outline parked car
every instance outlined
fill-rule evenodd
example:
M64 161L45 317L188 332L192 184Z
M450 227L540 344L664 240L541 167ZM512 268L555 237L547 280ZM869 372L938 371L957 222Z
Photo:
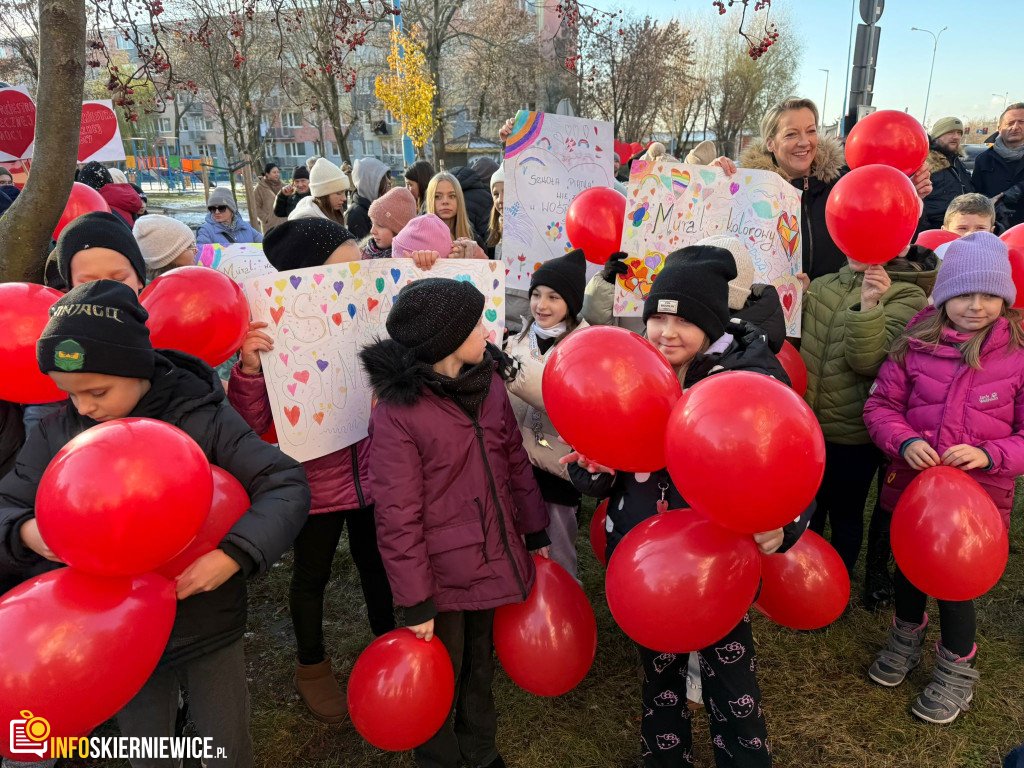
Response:
M963 147L967 156L963 160L964 165L969 171L973 172L976 158L983 152L989 148L990 144L968 144Z

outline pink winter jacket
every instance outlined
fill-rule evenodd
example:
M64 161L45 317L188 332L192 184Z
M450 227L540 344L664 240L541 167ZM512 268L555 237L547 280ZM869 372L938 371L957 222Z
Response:
M999 318L982 346L980 371L965 365L956 346L969 337L947 329L939 346L912 340L903 366L888 359L883 365L864 409L864 421L874 442L891 458L881 496L882 507L892 511L901 493L917 473L900 456L906 441L921 437L941 455L956 444L968 444L985 450L991 458L991 468L974 470L969 473L992 496L1005 522L1009 526L1015 477L1024 473L1024 349L1009 350L1009 324L1005 318ZM920 312L911 325L937 311L931 306Z
M369 461L370 439L366 438L351 446L303 463L312 496L311 514L355 509L373 504L369 480ZM241 372L240 363L236 363L231 372L228 390L228 401L254 431L261 435L268 431L272 423L271 407L262 373L253 375Z

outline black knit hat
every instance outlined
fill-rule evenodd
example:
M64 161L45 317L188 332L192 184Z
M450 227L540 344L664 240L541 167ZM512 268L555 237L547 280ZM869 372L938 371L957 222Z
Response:
M689 246L669 255L664 266L656 278L644 304L643 317L644 323L654 314L677 315L699 327L712 342L722 336L729 321L728 294L729 282L737 277L735 259L727 249L711 246Z
M129 378L149 379L154 373L155 357L146 322L148 315L132 289L122 283L111 280L97 280L76 287L51 306L49 320L36 344L37 362L43 374L52 371L106 374Z
M407 285L399 293L386 321L386 328L392 339L415 353L418 360L431 365L442 360L454 352L467 340L484 313L485 297L472 283L444 278L425 278Z
M270 230L263 241L263 250L270 264L280 271L285 271L323 265L336 249L349 240L354 240L355 236L344 226L328 219L316 217L288 220Z
M531 295L536 286L545 286L556 292L566 302L569 316L575 318L581 313L586 282L586 264L583 249L576 249L563 256L547 261L534 272L529 288Z
M98 211L82 215L70 222L62 231L57 241L54 252L59 274L66 286L71 286L71 260L77 252L93 248L108 248L124 255L138 276L140 285L144 285L146 281L146 269L144 259L132 231L121 217L110 212Z
M113 183L113 180L109 170L99 162L95 161L90 161L82 166L76 177L76 181L87 185L94 189L98 190L107 185Z
M292 180L301 179L309 179L309 169L304 165L299 165L294 168L292 175Z

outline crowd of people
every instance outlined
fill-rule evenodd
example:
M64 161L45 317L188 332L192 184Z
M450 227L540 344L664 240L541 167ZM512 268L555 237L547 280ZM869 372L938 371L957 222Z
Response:
M176 580L180 610L158 670L116 719L124 736L173 736L181 692L194 727L227 751L209 765L253 765L243 639L247 606L245 582L293 549L289 604L296 645L294 684L311 717L331 724L345 721L348 704L324 638L325 595L341 535L346 528L374 636L396 628L396 613L417 638L440 638L452 660L457 685L451 715L435 736L413 751L417 766L505 766L496 744L493 619L495 608L526 599L536 579L531 553L550 558L578 579L576 551L582 496L608 500L607 556L635 526L661 511L688 506L666 469L640 475L602 466L562 442L545 407L541 379L553 349L588 326L621 323L644 336L671 366L684 390L711 376L743 370L790 382L777 356L787 337L778 292L755 282L751 255L737 238L719 235L670 253L635 322L612 317L612 291L626 254L608 254L604 269L588 282L582 251L549 260L533 273L528 295L507 311L510 330L501 346L487 342L482 323L484 297L471 283L427 277L402 289L385 323L389 338L365 347L359 357L375 396L369 438L301 465L258 437L270 430L273 415L260 359L275 348L264 323L253 322L233 364L218 372L186 353L153 348L138 295L147 283L175 267L194 263L199 246L260 243L271 266L282 271L363 259L410 258L423 270L446 258L501 258L504 170L490 160L438 174L424 160L413 164L397 187L386 165L368 156L342 168L319 156L294 169L287 184L276 165L267 164L244 217L228 188L215 188L198 234L171 217L145 213L145 202L119 171L89 162L77 178L98 190L114 212L83 214L64 228L46 262L46 282L63 292L37 345L38 365L70 399L43 407L0 402L0 585L4 590L61 565L35 523L34 499L42 472L65 443L93 425L132 415L166 421L190 434L211 461L238 478L252 504L215 551L201 557ZM880 480L868 528L864 607L895 612L868 677L881 686L898 687L925 655L927 596L890 564L889 521L902 493L922 469L944 465L964 470L991 496L1008 527L1016 477L1024 473L1024 334L1007 247L996 234L1024 220L1024 103L1010 104L999 119L999 135L968 175L962 162L963 122L953 116L936 121L927 163L911 177L922 202L919 231L938 227L957 235L940 253L915 244L887 264L869 265L847 258L832 240L824 217L827 195L846 171L842 144L818 135L819 113L810 99L788 99L766 112L758 139L735 162L704 141L685 158L736 173L737 167L773 171L800 190L804 296L800 353L809 374L805 396L825 435L826 471L815 501L785 527L753 535L763 556L786 552L807 529L826 532L850 574L857 568L871 483ZM707 709L717 766L770 766L773 761L757 676L751 622L746 615L723 639L692 655L637 647L644 674L638 701L641 761L652 768L692 765L690 721L699 707ZM941 601L933 677L912 706L917 719L948 724L968 710L982 673L973 601ZM0 170L0 203L17 195L8 175ZM665 152L655 143L616 170ZM82 352L73 367L60 354L70 343Z

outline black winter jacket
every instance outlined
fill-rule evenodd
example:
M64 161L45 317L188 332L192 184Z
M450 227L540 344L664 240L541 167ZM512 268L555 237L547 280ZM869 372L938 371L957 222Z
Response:
M494 204L489 188L481 179L475 170L467 166L455 168L452 172L460 184L466 204L467 213L473 232L473 237L481 247L485 247L490 225L490 215Z
M282 218L287 218L289 214L293 211L301 199L305 197L309 197L312 194L308 191L305 193L297 193L290 195L284 195L279 192L276 197L273 212L275 216Z
M13 468L15 459L25 440L25 433L22 420L22 410L17 404L4 401L0 401L0 479L4 476Z
M1024 193L1024 159L1014 161L1006 160L997 153L994 148L990 148L976 158L972 179L976 191L991 198L1003 192L1004 196L997 204L997 222L1005 228L1024 222L1024 204L1020 201Z
M609 499L607 515L613 526L607 534L607 555L609 559L620 541L632 528L657 513L657 504L663 493L669 509L689 507L676 488L667 470L662 469L647 475L618 472L614 475L604 474L591 474L577 464L570 464L569 469L570 479L580 492L590 496ZM756 372L771 376L788 384L789 380L781 365L769 349L764 333L746 322L734 319L726 330L734 335L734 339L722 353L709 353L696 358L687 371L685 384L687 388L710 375L722 372L742 370ZM811 505L797 520L784 527L784 539L780 552L792 546L803 533L816 508L813 501Z
M926 163L931 174L933 189L924 202L925 208L924 212L930 228L937 229L942 227L946 209L955 197L975 191L970 174L961 160L961 155L958 153L951 155L936 145L933 138Z
M252 505L224 538L219 547L240 565L240 570L215 591L195 595L180 602L170 638L160 664L175 663L194 658L226 646L240 638L244 632L247 606L246 577L267 570L290 546L305 521L310 507L310 493L302 466L276 448L262 441L226 402L223 387L211 368L198 359L176 351L159 350L152 386L129 416L160 419L180 428L196 441L211 462L237 478L249 495ZM19 570L25 578L62 566L43 559L22 544L20 526L34 516L35 495L41 476L53 457L68 441L97 423L83 416L70 404L41 421L29 436L13 471L0 481L0 560L9 569Z
M345 214L345 227L359 240L369 236L372 225L369 215L370 200L359 195L355 195L352 202L348 205Z

